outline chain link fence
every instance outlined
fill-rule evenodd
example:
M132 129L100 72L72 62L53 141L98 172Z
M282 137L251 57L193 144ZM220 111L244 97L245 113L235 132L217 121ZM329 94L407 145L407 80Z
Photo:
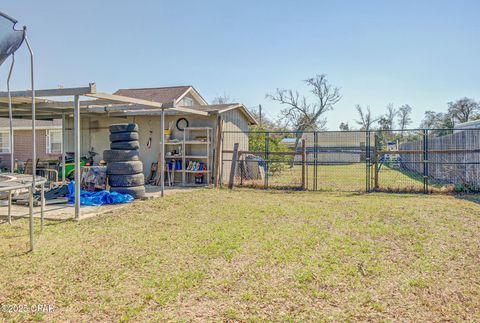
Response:
M375 191L398 192L480 192L480 129L464 129L460 130L444 129L412 129L406 130L338 131L297 132L276 131L224 132L222 141L222 184L243 187L294 190L371 192ZM234 143L238 143L238 151L235 159L233 150L225 150L223 147L232 147Z

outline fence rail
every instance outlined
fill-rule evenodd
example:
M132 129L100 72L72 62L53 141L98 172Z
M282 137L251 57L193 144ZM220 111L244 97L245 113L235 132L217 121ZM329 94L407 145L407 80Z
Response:
M364 191L421 192L425 193L440 192L480 192L480 129L445 130L433 129L414 129L409 130L335 131L301 132L268 132L252 131L246 132L224 131L222 135L222 147L232 147L234 142L239 144L238 157L233 160L233 149L222 149L222 173L223 183L231 180L230 185L275 189L327 191Z

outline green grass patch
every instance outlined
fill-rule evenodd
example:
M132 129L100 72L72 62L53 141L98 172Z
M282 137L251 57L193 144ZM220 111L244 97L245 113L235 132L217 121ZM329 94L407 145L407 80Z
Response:
M34 254L28 252L28 221L19 220L10 225L0 225L0 259L3 265L0 280L0 304L52 304L56 310L50 313L16 313L0 312L0 321L60 321L66 318L72 321L234 321L251 322L276 321L442 321L478 321L480 304L478 265L480 246L478 238L480 206L474 197L403 194L358 194L334 192L291 192L239 189L232 191L206 189L133 204L115 213L79 222L47 222Z

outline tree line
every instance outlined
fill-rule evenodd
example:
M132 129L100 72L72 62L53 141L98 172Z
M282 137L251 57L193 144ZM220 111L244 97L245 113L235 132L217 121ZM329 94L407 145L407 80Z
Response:
M309 88L309 95L302 94L297 90L277 88L273 93L266 94L266 98L278 103L284 107L280 112L278 120L274 121L259 115L259 111L253 111L254 116L262 120L262 125L255 127L259 130L291 130L299 132L324 130L326 126L326 112L333 110L335 106L341 99L340 89L329 82L325 74L318 74L303 81ZM403 130L412 127L413 121L411 117L413 109L408 103L397 107L391 102L385 107L385 114L374 116L369 105L364 107L357 103L354 108L357 115L354 127L347 122L343 122L339 125L339 129L344 131L353 130ZM451 129L457 124L480 119L480 103L470 98L465 97L448 103L446 112L438 112L431 110L427 110L419 126L423 129Z

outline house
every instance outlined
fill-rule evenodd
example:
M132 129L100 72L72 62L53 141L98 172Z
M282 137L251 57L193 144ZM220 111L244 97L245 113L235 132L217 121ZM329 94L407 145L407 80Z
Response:
M454 126L454 133L467 129L480 129L480 120L475 120L471 121L457 124Z
M357 163L365 161L366 141L369 139L365 132L361 131L356 132L352 131L347 132L343 131L319 131L317 132L305 132L302 136L306 143L307 159L308 163L313 163L316 159L318 163L331 164L344 164ZM284 138L281 142L293 150L296 142L296 138ZM374 134L372 131L370 139L370 147L374 146ZM301 161L301 155L297 155L294 160ZM296 149L301 149L301 143Z
M50 158L55 159L61 157L62 135L62 131L61 120L56 119L51 121L45 120L36 120L36 149L38 158ZM21 163L31 159L32 139L31 120L19 119L13 119L13 134L14 158L17 162ZM9 133L9 119L5 118L0 118L0 169L10 169L11 153L11 145Z
M187 121L189 127L211 127L210 136L212 142L209 146L210 174L213 166L213 158L216 153L215 149L217 125L219 120L223 120L223 131L227 131L223 137L223 150L232 149L234 142L239 142L242 150L248 150L248 137L247 133L249 126L258 123L242 103L209 104L193 86L175 86L169 87L121 89L113 94L127 97L152 101L177 107L189 107L188 112L165 110L165 127L173 126L172 139L183 139L183 132L176 125L178 120L183 118ZM82 136L81 141L81 152L83 156L91 149L99 153L95 158L95 162L99 162L102 158L102 151L109 149L109 124L132 122L139 124L140 155L144 165L144 175L148 175L152 164L160 160L159 156L161 144L161 111L155 110L141 109L137 110L127 109L123 111L118 109L109 112L106 107L97 104L91 100L91 106L101 110L106 113L96 113L93 117L91 114L82 116L81 121ZM66 116L66 152L73 151L73 116ZM228 161L223 164L225 171L223 177L228 176L229 165ZM190 153L196 155L195 150ZM223 159L228 160L226 154Z

